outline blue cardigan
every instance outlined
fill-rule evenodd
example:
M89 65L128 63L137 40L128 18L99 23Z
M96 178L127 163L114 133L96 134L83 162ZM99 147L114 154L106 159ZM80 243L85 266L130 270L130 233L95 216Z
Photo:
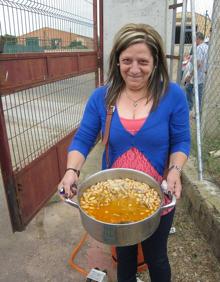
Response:
M112 118L110 130L109 145L109 152L110 168L116 159L132 147L136 147L148 160L161 176L162 176L170 153L179 152L184 152L188 157L190 149L190 140L189 117L188 107L185 94L181 88L176 83L170 83L168 89L155 110L149 115L141 129L134 136L125 130L118 115L117 106L114 112ZM94 90L87 103L81 123L69 147L68 151L76 150L83 154L85 159L93 146L101 129L102 135L105 130L106 110L105 101L105 97L107 86L103 86ZM106 158L104 151L102 162L102 168L106 169Z

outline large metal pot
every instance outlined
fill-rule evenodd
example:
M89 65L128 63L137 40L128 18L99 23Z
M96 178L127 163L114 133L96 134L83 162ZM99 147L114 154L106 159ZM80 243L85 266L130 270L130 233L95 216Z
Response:
M79 209L82 223L85 229L92 237L101 242L107 244L117 246L123 246L132 245L142 241L146 239L152 235L155 231L160 223L161 211L168 208L174 207L176 203L176 199L174 195L172 197L172 202L167 205L162 206L164 195L159 184L150 176L145 173L136 170L130 169L118 168L113 169L109 169L101 171L92 175L85 180L78 186L77 196L78 204L70 199L65 199L65 202ZM86 214L83 210L78 203L84 191L91 186L101 181L104 181L110 179L114 179L118 178L129 178L138 181L146 183L157 191L161 199L161 203L159 208L150 216L140 221L131 223L119 224L114 224L102 222L95 219Z

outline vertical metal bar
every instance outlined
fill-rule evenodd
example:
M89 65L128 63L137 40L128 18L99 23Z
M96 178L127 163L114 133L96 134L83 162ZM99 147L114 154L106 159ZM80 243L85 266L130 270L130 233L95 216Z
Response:
M16 230L22 230L22 223L19 211L19 208L17 200L16 189L16 185L13 172L12 163L10 155L10 151L8 141L6 126L3 111L2 99L0 97L0 129L1 127L0 142L1 146L0 147L0 163L2 172L2 176L4 184L6 197L7 198L7 202L10 214L10 218L12 226L13 232Z
M103 0L99 0L99 16L98 14L99 20L99 46L100 68L100 84L103 85L104 81L103 59Z
M6 114L4 115L7 119L8 120L6 121L4 117L4 119L7 124L7 122L8 121L9 124L9 119L10 115L9 110L10 107L8 107L9 96L4 96L4 100L5 110ZM9 139L11 143L11 147L13 147L13 142L12 144L13 140L12 138L15 134L15 130L13 125L13 133L12 130L12 126L8 126L8 141ZM16 157L15 150L12 150L13 157L11 158L12 160L12 166L13 168L13 163L16 163ZM13 122L12 124L14 125ZM3 97L2 98L3 100ZM4 112L4 109L3 110Z
M206 11L205 18L204 31L204 36L206 37L207 21L208 13L207 9Z
M19 117L19 111L21 114L21 106L19 98L20 97L20 93L16 93L12 96L14 96L14 104L13 108L14 108L12 112L13 116L15 116L16 120L16 123L18 128L17 129L18 132L15 137L17 141L18 146L17 151L19 152L18 157L19 155L19 166L22 167L21 160L23 160L25 155L25 152L24 143L22 139L22 130L23 126L21 126L22 124L22 117L20 114L20 120ZM18 162L16 165L16 169L18 165L17 166ZM19 110L20 108L20 112Z
M198 168L198 172L199 180L203 180L203 174L202 159L201 140L200 121L199 103L198 86L198 79L197 60L197 56L196 37L196 31L195 6L194 0L191 0L191 8L192 28L192 36L193 56L193 67L194 87L195 102L196 120L196 126L197 146L197 152Z
M10 104L10 108L12 119L12 125L14 129L14 136L12 136L12 143L15 139L15 142L11 144L17 148L17 156L16 158L16 153L14 154L15 158L15 162L16 164L18 163L17 159L20 160L21 160L21 156L20 152L21 148L20 148L18 139L19 133L19 128L20 127L16 128L17 124L16 122L15 107L16 107L15 102L13 104L14 98L14 93L13 95L9 95L8 100L9 98ZM9 127L11 127L10 124ZM13 98L13 102L12 100Z
M172 58L173 58L175 45L175 39L176 23L176 8L173 9L172 27L172 31L171 46L171 50L170 55L171 53L170 66L170 80L174 79L173 78L173 62L174 62ZM174 0L174 5L178 4L177 3L177 0Z
M183 0L183 6L181 22L180 42L179 46L179 55L178 68L177 79L177 83L179 83L179 85L181 81L182 69L182 65L184 49L185 35L185 25L187 9L187 0Z
M97 0L93 0L93 47L94 51L96 51L97 52L97 56L98 57L98 39L97 26ZM95 73L96 87L100 84L98 70L98 65ZM98 59L97 57L97 60L99 64L99 57Z

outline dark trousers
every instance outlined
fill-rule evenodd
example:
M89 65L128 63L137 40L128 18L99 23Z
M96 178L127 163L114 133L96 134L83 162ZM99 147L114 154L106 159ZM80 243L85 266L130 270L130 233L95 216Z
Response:
M188 103L189 111L192 111L193 106L194 102L193 103L194 99L193 86L193 84L189 83L187 84L186 84L185 88L187 101Z
M190 111L193 109L194 101L194 89L193 84L190 83L185 86L186 95L189 108L189 112ZM205 84L201 83L199 84L198 85L198 92L199 106L200 116L202 112L202 106L203 90L204 85Z
M170 229L172 225L175 210L173 210L169 213L161 217L161 220L158 228L153 235L141 243L145 261L147 263L150 276L152 282L171 282L171 271L169 262L167 254L167 242L169 234ZM119 247L116 248L117 258L117 272L118 282L136 282L137 262L137 245L131 245L133 246Z

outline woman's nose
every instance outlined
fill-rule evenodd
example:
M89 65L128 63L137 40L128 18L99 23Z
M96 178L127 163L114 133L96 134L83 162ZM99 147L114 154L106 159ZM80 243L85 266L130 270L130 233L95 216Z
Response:
M131 65L130 70L133 74L139 73L140 69L138 63L139 62L133 61Z

